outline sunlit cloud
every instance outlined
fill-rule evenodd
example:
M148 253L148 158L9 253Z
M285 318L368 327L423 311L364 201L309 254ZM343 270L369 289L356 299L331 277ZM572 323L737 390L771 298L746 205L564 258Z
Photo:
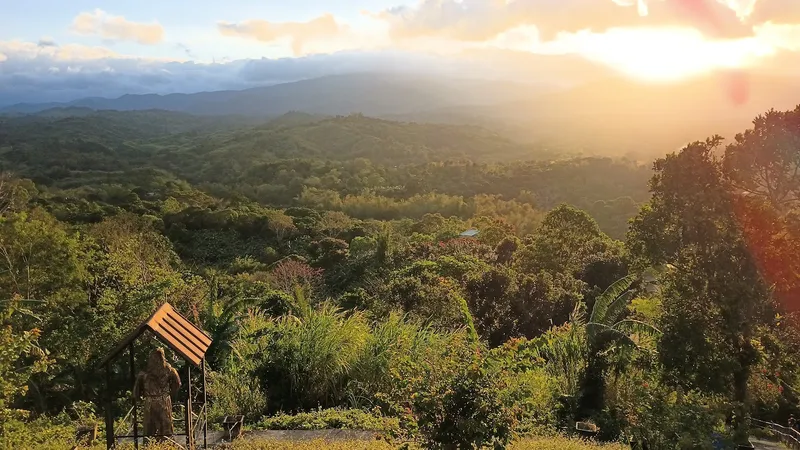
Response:
M751 16L758 1L759 0L718 0L724 4L735 12L737 16L742 20L747 20Z
M487 46L503 49L518 51L523 51L532 52L540 49L541 43L540 34L537 27L529 25L523 25L503 32L487 42Z
M777 4L800 10L800 0L724 0L688 1L666 0L565 0L548 2L539 0L421 0L414 5L391 8L371 15L388 23L390 35L395 43L424 39L446 39L496 48L543 54L576 54L592 61L604 64L628 75L649 80L674 80L722 69L735 69L751 67L782 49L794 51L800 45L795 25L777 25L767 21L757 22L755 18L779 14Z
M615 28L602 33L594 33L586 31L561 35L553 45L562 48L566 51L575 52L588 59L603 63L631 76L652 80L663 81L674 80L710 72L719 69L735 69L755 64L759 59L773 54L775 49L767 43L755 38L730 39L726 40L707 40L699 30L688 28L668 28L646 29Z
M37 43L18 40L11 41L0 41L0 51L4 53L12 59L17 60L44 59L49 59L61 61L85 61L107 59L124 59L133 57L119 54L105 47L93 46L88 46L77 44L68 44L60 46L52 42L45 41L45 46L41 40Z
M83 35L96 35L108 40L133 41L147 45L154 45L164 41L164 28L156 22L152 23L140 23L129 21L121 16L113 16L100 9L96 9L92 12L83 12L74 19L72 26L73 32Z
M156 93L160 94L239 89L330 75L369 71L386 71L424 74L441 73L470 73L459 60L392 51L324 53L300 57L271 59L244 59L213 63L202 63L173 59L145 58L118 53L106 48L73 44L41 47L37 42L15 41L0 41L0 105L27 102L65 101L94 96L114 98L126 94Z
M577 31L583 29L601 30L617 25L634 23L640 18L636 11L620 7L611 1L562 0L545 2L538 0L422 0L414 6L397 6L372 15L390 24L390 33L396 39L425 36L438 36L470 41L485 41L511 29L527 25L535 25L545 39L563 31Z
M800 24L780 24L769 21L765 23L754 27L755 32L759 39L777 48L790 51L800 51Z
M565 0L553 1L531 0L422 0L414 5L396 6L371 15L390 24L390 33L396 39L424 36L442 36L460 40L481 41L492 39L504 32L522 26L536 26L544 40L549 40L562 32L575 32L586 30L601 32L611 28L632 27L694 27L713 37L743 37L752 35L751 27L742 20L753 13L756 3L752 0L710 0L703 2L652 0Z
M157 48L160 53L174 56L168 60L149 58L145 47L138 47L135 55L119 53L103 45L108 41L127 41L145 44L165 43L164 29L158 22L138 23L97 10L78 15L70 27L74 32L96 38L97 46L67 43L44 36L37 41L0 41L0 97L9 95L16 86L26 86L38 96L38 89L59 88L58 95L75 90L76 95L110 95L120 92L183 92L233 88L326 75L332 71L369 70L377 52L391 59L393 52L472 62L495 73L514 78L522 69L532 76L558 80L596 74L607 76L611 70L641 79L662 81L675 80L725 69L762 68L775 73L778 59L800 68L800 0L708 0L699 3L686 0L420 0L413 4L369 12L356 19L324 14L305 21L279 22L256 19L233 22L218 21L214 27L181 35L180 27L171 31L170 42ZM230 37L244 39L232 54L226 54ZM355 54L350 60L337 53L344 51ZM283 61L265 57L293 55ZM215 61L222 64L200 64L200 56L207 62ZM131 52L131 47L112 47ZM373 52L368 59L358 55Z
M317 41L339 37L348 32L347 27L338 23L334 16L330 14L326 14L306 22L271 22L264 20L249 20L239 23L219 22L217 27L219 32L224 36L238 37L252 39L263 42L274 42L282 40L288 40L295 55L301 55L306 53L308 44Z
M756 0L751 8L744 9L751 9L747 17L747 22L753 24L759 24L768 21L779 21L789 23L796 23L800 22L800 2L793 0Z

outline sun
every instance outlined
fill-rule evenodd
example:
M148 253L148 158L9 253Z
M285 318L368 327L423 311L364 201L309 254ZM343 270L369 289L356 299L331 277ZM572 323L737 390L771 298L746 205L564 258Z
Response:
M774 48L754 38L747 38L732 40L708 40L698 30L690 28L614 28L602 33L583 31L566 36L560 36L567 47L587 58L607 65L627 75L647 81L674 81L720 69L735 69L749 66L759 58L772 54Z

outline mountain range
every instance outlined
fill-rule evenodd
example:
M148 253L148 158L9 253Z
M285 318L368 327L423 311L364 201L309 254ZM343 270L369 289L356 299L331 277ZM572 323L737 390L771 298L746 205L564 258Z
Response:
M730 137L746 128L755 116L771 109L791 109L800 103L800 82L797 78L755 74L743 79L745 98L731 99L724 76L715 74L675 83L650 84L619 77L610 77L571 87L549 84L479 79L435 77L381 73L377 72L329 76L245 90L161 95L126 95L115 99L87 98L67 103L19 104L0 109L1 114L32 114L55 108L87 108L95 110L165 110L203 116L241 116L260 119L274 118L291 111L322 115L345 115L353 113L401 121L477 124L491 128L517 139L591 153L649 155L673 150L686 143L716 134Z

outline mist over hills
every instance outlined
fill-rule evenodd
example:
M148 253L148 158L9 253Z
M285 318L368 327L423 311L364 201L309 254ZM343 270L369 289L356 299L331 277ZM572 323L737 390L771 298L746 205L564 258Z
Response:
M275 118L292 111L331 116L355 113L399 121L482 125L515 139L591 154L625 154L645 157L673 150L690 141L705 138L709 134L717 133L729 138L748 126L753 117L770 109L790 109L800 102L800 82L794 77L753 74L747 78L748 97L739 105L729 99L724 79L716 74L676 83L643 83L620 77L608 77L569 88L544 82L528 83L518 81L437 77L383 73L359 73L344 75L335 75L251 89L163 95L125 95L115 99L87 98L65 103L19 104L0 109L3 114L32 114L50 110L68 115L80 113L75 108L128 111L157 109L201 116L236 116L254 121Z
M267 117L280 115L292 110L331 115L357 113L372 115L407 113L467 104L483 105L523 98L528 99L555 88L542 83L463 79L380 73L360 73L345 75L334 75L250 89L202 92L192 94L144 95L126 95L112 99L92 97L65 103L17 104L0 109L4 113L33 113L56 107L82 107L95 109L132 110L158 109L204 115L229 115L234 114Z

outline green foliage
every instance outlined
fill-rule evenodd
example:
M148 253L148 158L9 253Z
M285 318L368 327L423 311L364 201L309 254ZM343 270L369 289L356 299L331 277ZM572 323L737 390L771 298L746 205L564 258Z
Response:
M607 414L619 422L614 424L608 422L610 417L605 418L608 427L622 427L625 431L623 435L625 440L646 441L650 449L713 449L713 435L724 442L728 439L725 427L726 406L720 398L703 394L698 391L688 391L673 388L657 379L657 372L645 373L640 370L632 370L621 376L609 381L607 407Z
M208 413L211 423L218 423L224 416L233 415L241 415L245 417L248 423L260 419L267 410L267 396L260 386L260 381L241 368L231 365L226 371L216 373L212 372L209 378L209 394L214 400Z
M237 357L243 360L256 357L254 371L270 394L270 408L275 411L281 409L291 411L299 408L306 409L339 404L344 396L349 373L356 361L369 333L368 323L360 313L347 315L326 303L318 309L311 309L301 316L285 316L265 321L255 335L250 337L242 336L238 339L255 339L256 349L247 355L240 351Z
M316 430L333 429L378 431L391 434L399 430L399 424L396 419L376 415L360 409L319 409L293 415L279 414L270 417L266 417L255 425L255 429L274 430Z
M581 385L587 366L588 355L586 330L582 311L577 307L572 315L569 323L557 328L553 328L543 335L520 346L524 356L529 354L532 359L544 362L544 367L548 374L556 380L559 394L565 398L575 401L580 393Z
M796 160L797 112L767 113L721 155L719 137L695 143L656 162L647 203L645 166L602 158L514 161L507 158L532 157L531 149L476 128L390 122L357 116L330 118L290 117L262 126L198 123L171 113L65 112L56 116L2 119L0 165L33 180L0 176L0 428L18 449L30 428L30 448L67 447L72 420L95 421L85 403L104 391L94 369L97 359L165 300L210 334L211 416L241 414L267 428L373 428L426 447L584 448L579 443L561 440L514 440L515 435L573 429L576 418L600 423L602 438L644 437L656 448L705 448L714 432L743 441L749 413L781 422L794 411L800 382L800 326L796 315L798 229ZM130 389L121 367L113 367L112 398L123 398ZM459 236L471 227L480 230L476 237ZM623 236L633 215L626 243L613 240Z
M12 325L19 314L26 314L26 310L21 307L22 301L17 297L11 299L0 302L0 347L0 424L12 417L14 412L9 409L14 400L28 390L28 382L33 374L46 371L49 361L46 353L38 345L41 330L35 328L28 330L21 330Z
M594 255L608 253L619 252L619 246L601 231L594 219L587 213L570 206L561 204L546 215L539 229L533 234L529 244L524 247L517 255L516 264L521 271L532 273L543 271L554 273L564 273L578 275Z
M432 386L428 389L418 391L413 403L419 429L425 444L430 448L479 448L489 446L504 446L513 438L516 420L513 409L506 403L508 399L503 395L508 386L508 380L500 371L497 364L476 360L457 372L447 384Z
M27 421L21 421L16 419L0 420L0 449L5 450L19 449L26 450L67 450L75 447L75 437L76 425L66 412L51 418L43 417ZM98 450L105 447L97 444L94 448Z

